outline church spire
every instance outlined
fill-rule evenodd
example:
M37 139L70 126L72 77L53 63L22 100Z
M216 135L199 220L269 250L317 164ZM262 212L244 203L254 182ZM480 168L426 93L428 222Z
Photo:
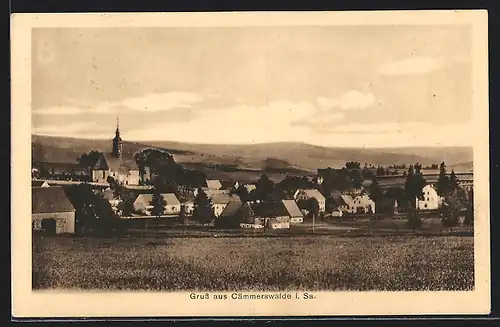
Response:
M119 125L119 119L117 116L117 125L115 134L116 134L114 139L113 140L113 155L118 158L122 156L122 140L120 136Z

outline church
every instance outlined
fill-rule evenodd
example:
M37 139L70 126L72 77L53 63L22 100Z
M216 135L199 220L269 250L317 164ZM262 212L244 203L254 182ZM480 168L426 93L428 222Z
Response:
M123 158L123 142L120 136L119 124L118 121L114 139L112 141L112 153L103 153L97 161L92 172L92 181L98 183L107 183L108 177L112 177L116 180L121 182L124 185L139 185L140 178L139 169L134 158Z

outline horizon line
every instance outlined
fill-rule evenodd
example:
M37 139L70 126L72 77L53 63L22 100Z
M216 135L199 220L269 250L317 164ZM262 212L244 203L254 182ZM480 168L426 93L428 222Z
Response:
M347 146L341 145L320 145L299 141L275 141L265 142L243 143L202 143L167 140L123 140L123 142L136 143L161 142L168 142L180 144L208 146L212 145L215 146L247 146L258 145L281 144L300 144L325 148L352 148L361 149L365 148L372 149L381 149L420 148L475 148L470 145L417 145L395 146L386 145L382 146L352 145ZM31 136L38 136L54 138L62 138L95 141L111 140L112 137L107 138L95 137L85 137L63 136L59 136L35 133L31 133Z

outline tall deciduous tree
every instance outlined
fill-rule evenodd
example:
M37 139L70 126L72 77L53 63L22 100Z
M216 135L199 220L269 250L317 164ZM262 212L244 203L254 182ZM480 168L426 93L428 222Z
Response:
M462 204L460 199L460 195L456 192L451 192L446 196L443 204L440 209L442 216L442 223L443 227L447 227L451 229L459 224L459 216L462 208Z
M82 154L78 159L77 157L77 161L81 167L83 167L87 169L89 175L90 175L93 168L97 162L102 153L98 151L94 150L91 150L90 152Z
M155 189L154 190L151 202L150 200L150 205L152 206L151 211L151 215L153 215L159 218L165 213L165 210L166 202L159 190Z

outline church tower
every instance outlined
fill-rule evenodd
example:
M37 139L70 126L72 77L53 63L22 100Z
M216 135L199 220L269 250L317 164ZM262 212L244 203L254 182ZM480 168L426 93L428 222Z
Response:
M118 158L120 158L122 155L122 140L120 136L119 125L119 120L117 117L117 126L115 134L116 134L113 140L113 155Z

